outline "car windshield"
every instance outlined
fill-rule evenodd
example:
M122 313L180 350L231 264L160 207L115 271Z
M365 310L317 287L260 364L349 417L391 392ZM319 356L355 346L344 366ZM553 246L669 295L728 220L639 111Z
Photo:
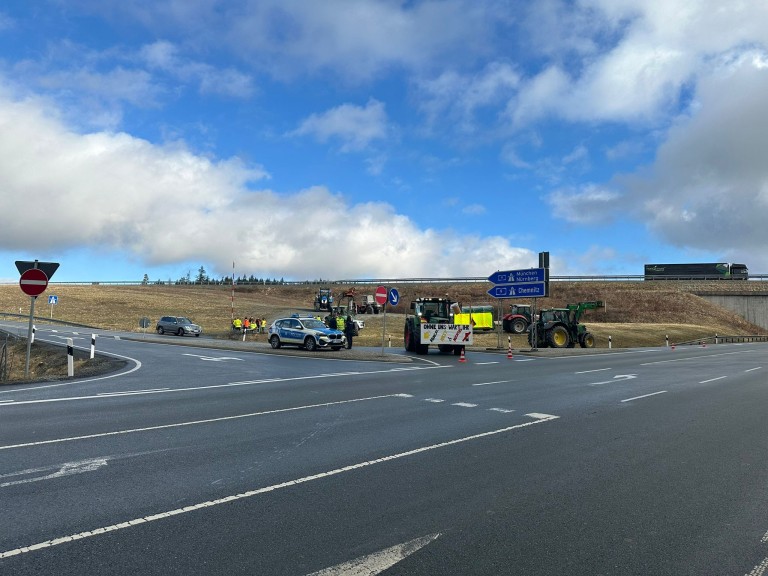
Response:
M180 324L192 324L192 323L188 318L182 317L178 317L176 321Z
M306 328L315 329L324 329L328 327L322 322L318 320L314 319L303 319L302 322Z

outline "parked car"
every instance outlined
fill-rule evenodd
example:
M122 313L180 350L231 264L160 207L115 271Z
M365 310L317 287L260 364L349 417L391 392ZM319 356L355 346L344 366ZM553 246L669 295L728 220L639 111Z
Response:
M320 348L330 348L337 351L346 345L346 338L343 332L329 328L321 321L313 317L302 317L294 316L289 318L283 318L275 320L268 329L268 338L272 348L277 349L284 345L295 345L310 351Z
M202 332L202 328L185 317L167 316L162 316L158 322L156 328L157 333L160 334L168 333L180 336L188 335L192 335L199 337Z

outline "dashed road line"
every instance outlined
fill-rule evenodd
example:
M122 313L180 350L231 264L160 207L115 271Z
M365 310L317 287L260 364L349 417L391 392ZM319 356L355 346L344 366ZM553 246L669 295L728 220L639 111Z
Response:
M620 401L623 403L645 398L665 393L667 393L666 389L665 391L660 391L630 398L622 400Z
M499 429L454 439L405 451L311 475L225 497L133 519L107 526L55 538L6 551L0 551L0 560L87 538L93 537L176 516L261 495L338 475L435 450L510 432L556 420L558 416L536 413L526 414L535 420Z

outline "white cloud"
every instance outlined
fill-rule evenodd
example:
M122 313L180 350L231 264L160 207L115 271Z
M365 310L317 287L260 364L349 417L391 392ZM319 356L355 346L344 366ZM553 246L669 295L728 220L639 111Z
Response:
M302 121L300 126L288 135L295 136L312 136L322 143L331 140L337 140L341 142L341 148L342 152L359 151L365 149L375 141L385 139L388 134L387 117L384 104L371 98L365 107L348 104L344 104L320 114L314 114Z
M593 185L587 185L575 190L558 190L551 193L546 197L547 203L551 206L554 216L569 222L584 225L590 225L609 221L616 217L619 205L620 195L616 192Z
M288 195L253 187L270 176L262 168L245 165L236 158L214 161L192 153L182 145L160 147L122 133L77 134L58 119L45 114L51 103L33 100L15 101L0 93L0 201L15 208L0 212L0 249L48 252L98 246L102 251L124 251L151 266L190 261L210 262L210 275L227 275L234 258L242 270L259 270L268 276L292 278L335 277L391 277L487 275L488 262L503 262L512 267L530 266L534 257L529 250L513 247L505 238L457 238L449 231L419 229L412 221L384 203L352 204L322 187L311 187ZM250 235L242 223L269 222ZM339 219L338 214L354 214L355 226L350 226L348 218Z

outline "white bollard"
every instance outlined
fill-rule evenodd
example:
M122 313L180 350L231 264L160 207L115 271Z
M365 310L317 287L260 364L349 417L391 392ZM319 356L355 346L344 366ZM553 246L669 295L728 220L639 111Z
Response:
M32 330L30 342L31 343L33 344L35 339L36 326L34 324L32 327Z
M669 347L669 339L668 335L665 335L665 346L668 347Z
M94 359L95 355L95 350L96 334L92 334L91 338L90 359Z
M388 335L388 347L391 347L391 335Z
M73 342L72 338L67 338L67 356L68 354L67 363L67 372L69 377L72 377L74 374L74 361L73 357L74 355Z
M609 334L608 341L608 348L611 349L612 347L612 338Z

